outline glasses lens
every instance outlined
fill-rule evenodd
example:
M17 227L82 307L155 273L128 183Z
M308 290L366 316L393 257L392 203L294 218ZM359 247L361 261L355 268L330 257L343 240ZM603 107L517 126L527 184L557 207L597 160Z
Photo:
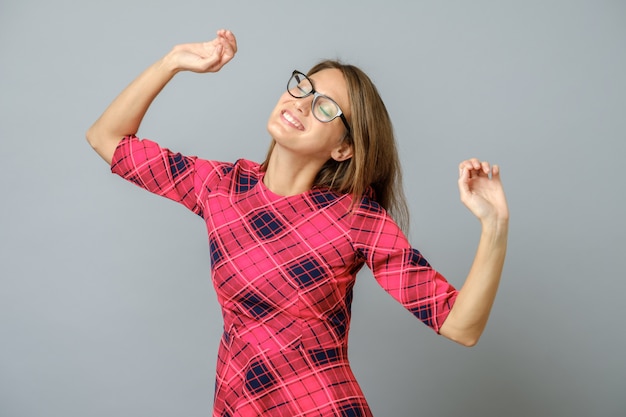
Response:
M324 96L318 95L312 103L314 116L319 120L323 122L328 122L332 120L338 116L340 112L338 105L332 100Z
M294 97L299 98L305 97L311 93L313 89L312 85L309 79L305 76L299 72L295 72L291 77L288 83L287 89L290 94Z

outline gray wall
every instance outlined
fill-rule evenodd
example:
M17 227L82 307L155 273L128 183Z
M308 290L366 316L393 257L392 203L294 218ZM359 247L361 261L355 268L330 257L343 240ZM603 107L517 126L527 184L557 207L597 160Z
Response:
M376 82L395 122L412 213L411 240L451 281L460 286L472 258L479 230L477 221L460 205L456 188L457 162L472 155L500 163L511 209L510 250L499 295L488 327L478 346L468 350L433 334L377 287L368 271L359 275L350 345L353 367L377 416L623 416L626 412L626 348L624 292L626 132L626 1L359 1L347 2L131 0L87 1L3 0L0 6L0 181L2 193L0 224L0 416L14 417L93 416L210 416L216 351L221 319L210 277L203 222L182 207L144 192L114 176L84 141L84 132L116 94L142 70L177 43L210 39L221 26L234 30L241 46L236 59L218 75L181 74L158 98L139 133L177 150L214 159L263 158L269 140L264 124L292 69L306 69L322 57L339 58L361 66Z

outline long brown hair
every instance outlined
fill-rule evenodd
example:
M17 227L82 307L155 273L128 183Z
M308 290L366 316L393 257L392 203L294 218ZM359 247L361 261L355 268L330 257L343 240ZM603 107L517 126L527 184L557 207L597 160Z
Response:
M401 168L391 120L377 89L369 77L358 67L333 60L324 60L311 68L308 73L309 76L326 69L339 69L342 73L347 85L351 109L350 132L343 140L349 141L353 148L353 158L339 162L330 158L320 170L313 185L327 187L341 193L353 194L355 204L359 204L360 199L367 193L370 186L373 192L373 199L390 213L393 218L404 231L408 233L408 210L403 190ZM262 168L266 169L274 144L273 140Z

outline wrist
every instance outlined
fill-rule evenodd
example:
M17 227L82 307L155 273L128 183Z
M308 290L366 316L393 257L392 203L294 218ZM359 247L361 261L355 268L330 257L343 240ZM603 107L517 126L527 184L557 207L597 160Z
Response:
M179 65L175 55L175 51L171 51L158 61L157 60L156 66L158 70L163 72L171 76L173 76L179 72L183 71L183 68Z
M508 236L508 227L509 221L508 216L504 218L501 217L489 219L485 219L481 220L481 225L482 227L481 234L485 237L490 241L494 242L506 241Z

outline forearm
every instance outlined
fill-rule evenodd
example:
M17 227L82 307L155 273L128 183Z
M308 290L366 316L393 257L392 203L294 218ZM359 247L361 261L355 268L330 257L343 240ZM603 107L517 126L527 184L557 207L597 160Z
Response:
M88 142L105 161L110 164L115 149L120 141L124 136L137 133L142 120L152 102L155 98L176 73L176 69L166 56L152 65L147 69L120 93L90 128L86 135Z
M454 305L440 330L441 334L463 345L472 346L477 343L486 325L495 299L503 268L506 253L508 232L508 219L483 223L480 239L475 257L465 282L459 292Z
M146 70L136 79L114 100L100 117L87 132L87 140L102 158L110 164L115 150L120 141L124 136L137 133L142 120L151 103L160 92L178 71L191 71L199 73L217 72L234 57L237 47L235 36L229 30L219 29L216 37L213 41L177 45L162 59L158 61Z

